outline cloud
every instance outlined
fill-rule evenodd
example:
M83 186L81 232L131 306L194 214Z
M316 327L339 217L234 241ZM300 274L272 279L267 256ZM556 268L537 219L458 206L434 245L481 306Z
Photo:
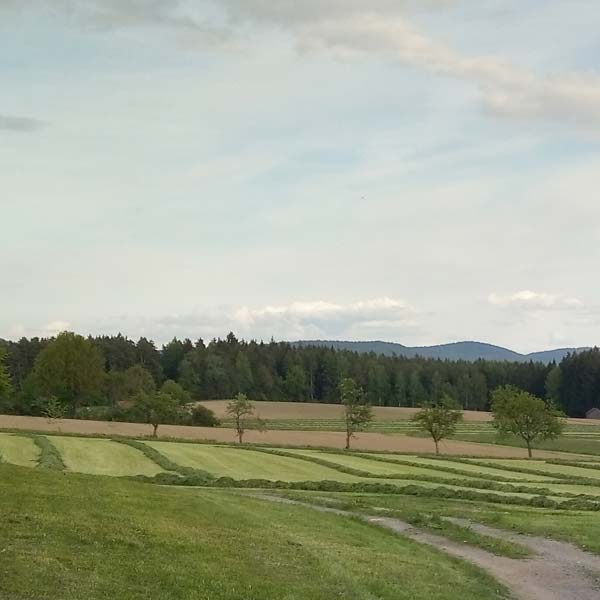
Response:
M480 101L485 112L497 116L529 120L538 119L570 123L600 131L600 78L592 74L562 73L544 76L493 56L469 56L421 32L406 19L412 8L442 9L454 5L453 0L431 0L425 3L412 0L381 0L375 3L364 0L304 0L205 0L195 3L179 0L64 0L52 3L42 0L34 0L32 6L47 6L84 24L101 29L157 27L178 32L188 42L207 44L222 44L236 38L252 38L252 28L282 30L292 36L300 49L328 53L345 59L371 57L386 61L394 61L403 65L471 83L478 88ZM14 7L17 3L4 1L4 6Z
M58 321L53 321L45 325L43 329L46 334L55 335L64 331L70 330L72 327L70 323L65 321L57 320Z
M490 305L503 308L514 308L534 310L570 310L583 308L583 304L579 299L555 294L544 293L540 293L529 290L523 290L507 295L499 295L495 293L491 293L488 297L488 301Z
M592 75L572 74L562 74L554 76L540 76L529 70L512 64L495 57L465 55L421 33L402 17L389 19L381 15L358 15L346 18L315 23L301 28L298 34L299 40L305 48L326 50L345 58L358 57L375 57L396 62L440 75L471 82L479 88L481 102L487 112L501 116L531 119L545 119L566 121L600 128L600 78Z
M200 337L209 338L222 335L229 330L247 338L267 339L272 338L290 340L313 338L341 338L371 339L375 337L394 338L409 332L413 333L419 327L417 311L401 300L385 297L350 303L337 303L325 301L295 302L285 305L269 305L260 307L238 306L228 306L212 309L200 309L190 314L182 315L175 314L155 319L147 319L142 322L132 323L130 319L124 318L118 327L122 330L136 328L136 334L150 330L159 340L167 340L176 335L182 337Z
M21 132L25 133L28 132L32 132L40 129L45 126L44 122L37 119L0 114L0 131Z

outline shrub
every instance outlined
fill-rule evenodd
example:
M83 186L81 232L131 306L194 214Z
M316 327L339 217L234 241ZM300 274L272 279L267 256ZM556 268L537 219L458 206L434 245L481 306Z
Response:
M218 420L213 411L206 407L198 403L191 411L191 421L192 425L196 426L213 427L220 425L220 421Z

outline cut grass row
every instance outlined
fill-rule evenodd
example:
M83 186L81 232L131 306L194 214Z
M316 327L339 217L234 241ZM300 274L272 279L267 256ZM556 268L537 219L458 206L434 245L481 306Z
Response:
M388 458L313 451L289 451L249 447L210 446L202 444L164 442L116 441L55 436L50 439L43 436L36 436L33 440L41 447L40 464L57 469L94 474L120 476L143 476L160 483L203 486L210 485L233 487L270 487L274 481L284 488L291 481L307 488L360 490L365 489L376 490L378 485L387 493L463 496L472 499L488 499L503 503L532 503L554 505L585 492L591 501L596 501L595 494L600 495L600 490L581 486L569 489L555 485L527 485L525 481L517 480L510 484L493 481L486 477L457 478L454 463L431 460L434 464L402 464ZM23 443L31 443L27 437L20 437Z

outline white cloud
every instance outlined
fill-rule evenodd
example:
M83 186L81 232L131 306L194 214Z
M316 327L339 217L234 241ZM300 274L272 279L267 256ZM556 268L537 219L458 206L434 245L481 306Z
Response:
M573 297L568 297L556 294L544 293L540 293L529 290L523 290L507 295L499 295L495 293L491 293L488 297L488 301L490 305L504 308L508 307L512 307L535 310L563 309L578 309L583 307L583 303L578 299Z
M435 74L462 80L477 85L484 110L493 115L530 120L540 119L567 122L600 131L600 77L589 73L559 73L552 75L541 75L493 56L469 56L423 33L406 19L410 8L423 7L423 3L412 1L382 0L376 3L360 0L309 0L301 2L294 0L204 0L198 4L179 0L64 0L54 3L38 0L28 5L30 9L48 8L81 23L101 29L134 29L156 27L176 32L186 42L205 44L230 44L233 39L252 39L251 26L285 31L295 39L299 48L328 53L343 58L373 57L385 61L393 61ZM431 0L424 5L428 8L446 8L454 3L450 0ZM13 9L19 4L0 0L0 7Z
M72 327L70 323L62 320L56 320L58 321L53 321L45 325L44 332L51 335L55 335L64 331L70 330Z
M183 315L175 314L153 320L145 319L143 323L136 322L136 318L122 320L119 329L131 331L134 336L145 330L153 330L161 342L175 336L209 338L223 335L230 330L247 338L268 339L272 337L289 340L313 338L329 338L344 339L381 337L387 339L394 339L413 331L419 327L417 311L401 300L385 297L373 299L348 303L337 303L325 301L295 302L285 305L269 305L260 307L238 306L221 307L216 309L200 309L192 313Z
M327 49L343 57L376 57L387 60L392 60L441 75L472 82L479 88L482 103L487 111L497 115L533 119L537 118L564 120L600 128L600 78L593 75L565 73L553 76L541 76L495 57L481 56L467 56L423 34L401 17L391 19L376 15L359 15L343 19L327 21L302 28L298 35L301 43L308 48Z

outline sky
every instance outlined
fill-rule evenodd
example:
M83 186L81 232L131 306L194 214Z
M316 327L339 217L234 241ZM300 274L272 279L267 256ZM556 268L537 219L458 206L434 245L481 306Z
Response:
M600 198L600 4L594 0L202 0L0 0L0 337L49 336L66 329L82 333L144 335L162 344L174 336L209 339L233 331L243 338L385 340L414 346L475 339L526 352L555 347L596 345L600 337Z

